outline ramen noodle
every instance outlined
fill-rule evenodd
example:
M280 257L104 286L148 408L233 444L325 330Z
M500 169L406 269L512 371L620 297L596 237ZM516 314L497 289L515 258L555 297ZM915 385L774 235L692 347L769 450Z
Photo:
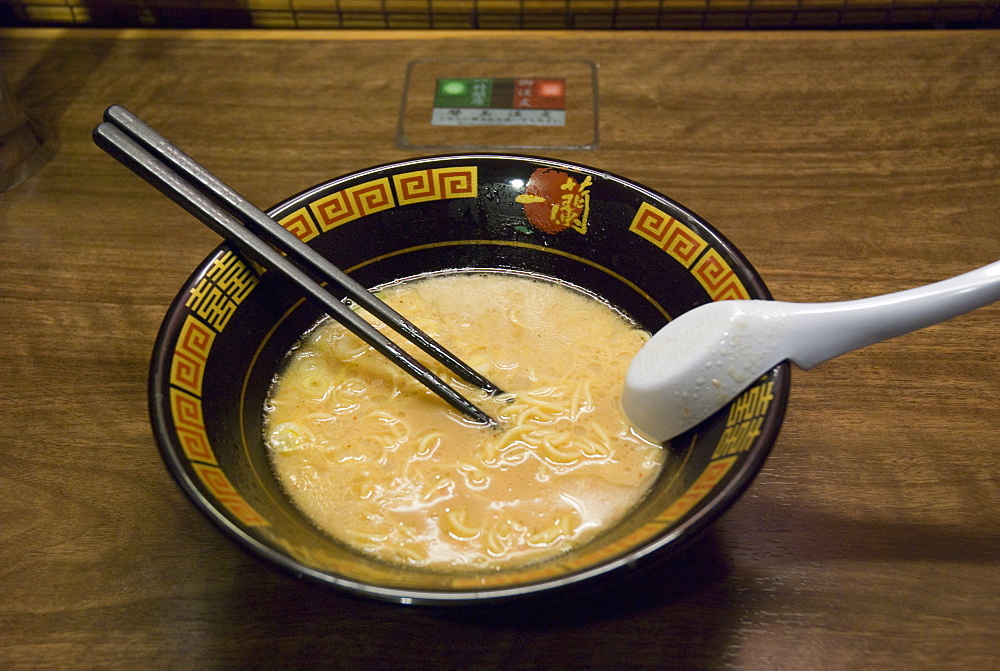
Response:
M355 549L389 561L447 570L497 568L542 559L585 541L612 524L640 500L662 466L663 449L634 433L620 410L619 394L629 362L649 336L600 300L564 285L512 273L456 272L407 281L384 289L378 296L505 391L492 398L428 361L427 365L493 417L499 427L486 428L471 422L333 320L325 320L303 337L274 384L265 411L265 437L276 475L295 504L325 532ZM415 347L386 331L416 355Z

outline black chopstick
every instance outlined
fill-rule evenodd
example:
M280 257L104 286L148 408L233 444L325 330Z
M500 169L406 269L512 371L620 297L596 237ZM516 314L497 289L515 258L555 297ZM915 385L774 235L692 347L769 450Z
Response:
M315 301L353 333L422 383L454 407L480 423L495 424L494 420L435 375L395 343L362 318L344 303L326 291L322 285L229 213L218 203L197 187L203 186L200 179L192 184L115 123L113 116L111 121L103 122L94 129L93 136L96 144L217 233L234 244L256 262L283 275L299 286L306 296ZM261 213L274 226L289 234L293 242L281 245L286 254L306 245ZM365 289L369 298L365 302L385 306ZM429 336L420 332L425 340L433 343ZM350 288L346 288L350 297L356 298ZM174 148L176 155L184 156L182 152ZM192 165L197 164L185 156Z
M498 387L455 356L309 246L304 244L295 236L122 106L114 105L105 110L104 119L122 130L151 153L205 192L246 226L280 249L319 278L341 287L351 299L429 354L462 379L491 393L497 393Z

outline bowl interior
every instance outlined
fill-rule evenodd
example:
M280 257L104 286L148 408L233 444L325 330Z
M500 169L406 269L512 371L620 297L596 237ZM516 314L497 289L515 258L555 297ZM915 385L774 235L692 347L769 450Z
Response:
M273 476L261 437L265 395L288 350L322 315L277 273L263 272L225 244L207 258L180 291L164 322L154 354L150 383L150 404L155 434L170 471L198 508L243 546L290 571L357 592L393 600L436 602L510 597L573 584L679 546L728 507L755 475L775 438L788 396L788 368L783 364L760 379L735 401L698 427L666 445L672 456L649 495L618 525L568 553L530 566L483 573L438 572L392 566L354 551L323 534L291 504ZM560 279L603 297L652 332L675 316L710 300L771 297L752 267L725 239L694 214L666 198L616 176L577 165L523 157L470 155L428 158L375 168L322 184L271 209L272 217L366 286L376 286L420 274L454 268L507 269Z

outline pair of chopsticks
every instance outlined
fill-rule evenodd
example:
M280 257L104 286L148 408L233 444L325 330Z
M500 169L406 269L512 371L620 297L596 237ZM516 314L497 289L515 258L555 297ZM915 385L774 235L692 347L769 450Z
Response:
M457 409L479 423L494 425L495 421L325 289L321 282L337 285L354 301L440 362L460 378L491 393L498 393L497 387L268 216L122 106L114 105L105 110L104 121L93 130L93 138L97 145L225 239L233 243L251 259L291 280L310 298L353 333Z

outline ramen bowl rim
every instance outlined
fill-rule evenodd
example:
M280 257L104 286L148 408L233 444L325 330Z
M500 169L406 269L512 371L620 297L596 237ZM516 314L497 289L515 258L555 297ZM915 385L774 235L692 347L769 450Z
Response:
M208 254L185 280L166 312L155 341L148 379L148 406L158 450L172 477L195 507L214 525L255 558L266 560L288 574L353 594L395 603L419 605L461 605L503 602L564 592L568 588L620 574L623 569L647 565L675 555L721 517L750 486L770 453L783 422L790 391L790 365L784 361L774 369L773 403L745 460L720 491L713 493L709 503L651 540L619 557L561 576L510 586L443 590L384 587L314 569L253 537L219 510L219 505L201 492L184 468L179 455L169 439L170 429L164 411L166 382L161 359L168 356L167 343L170 322L185 300L183 290L223 250L232 249L227 243L221 243ZM769 301L771 295L759 274L737 247L707 221L663 194L616 174L579 163L521 154L474 152L426 156L389 162L351 172L315 185L281 201L267 212L286 207L320 189L365 176L433 161L463 159L516 160L599 174L653 199L667 202L684 212L713 235L749 279L754 291Z

